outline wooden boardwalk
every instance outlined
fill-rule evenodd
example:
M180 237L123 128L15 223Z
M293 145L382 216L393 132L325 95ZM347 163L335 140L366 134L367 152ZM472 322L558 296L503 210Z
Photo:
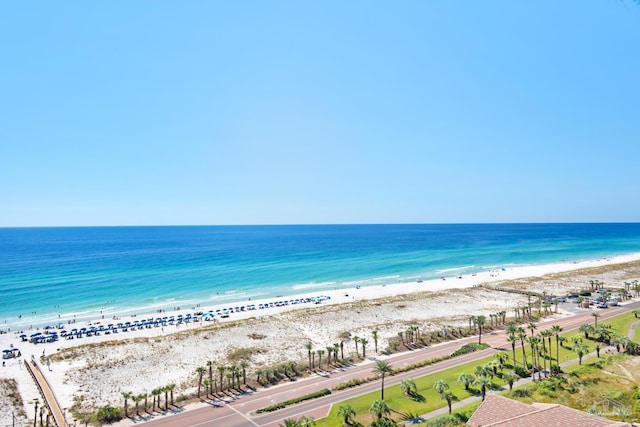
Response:
M61 427L69 427L65 420L64 414L47 380L34 359L30 364L27 360L23 360L27 368L35 382L39 390L41 395L50 411L56 426Z

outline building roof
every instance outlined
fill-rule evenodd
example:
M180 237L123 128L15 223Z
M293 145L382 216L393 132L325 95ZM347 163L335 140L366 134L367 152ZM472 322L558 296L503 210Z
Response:
M631 426L631 423L617 422L558 404L549 404L535 403L530 405L495 394L488 394L467 423L467 427L579 427L616 427Z

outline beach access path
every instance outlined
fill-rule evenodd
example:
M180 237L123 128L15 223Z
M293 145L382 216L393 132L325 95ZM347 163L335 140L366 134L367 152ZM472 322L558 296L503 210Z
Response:
M256 415L255 410L279 402L326 388L330 389L336 385L350 379L371 376L376 361L382 359L397 367L409 365L425 359L447 355L466 343L477 341L477 337L469 337L416 350L384 357L373 356L356 366L312 376L306 379L232 397L225 400L211 401L201 404L197 409L183 410L175 415L162 417L143 423L147 427L203 427L207 426L250 427L278 427L286 418L298 418L304 415L318 419L328 415L332 405L355 396L379 390L381 382L375 381L354 388L334 392L330 395L299 404L266 415ZM492 354L498 350L510 350L504 330L483 335L483 342L491 345L489 349L464 355L405 373L386 378L385 386L397 385L405 378L421 376L436 373L454 366L477 360ZM590 322L592 310L587 310L573 316L541 322L537 325L542 328L558 325L565 331L575 329L586 322ZM615 316L640 307L640 301L613 308L598 311L601 320ZM124 421L130 425L132 421Z
M56 425L59 427L67 427L68 425L66 421L65 416L48 382L41 371L35 359L30 362L24 359L24 363L30 373L36 384L44 401L49 409Z

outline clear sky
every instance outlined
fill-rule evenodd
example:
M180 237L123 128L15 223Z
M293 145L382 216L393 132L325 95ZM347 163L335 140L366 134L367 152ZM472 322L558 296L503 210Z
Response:
M0 226L339 223L391 223L640 221L640 7L630 0L518 1L126 1L2 2L0 14Z

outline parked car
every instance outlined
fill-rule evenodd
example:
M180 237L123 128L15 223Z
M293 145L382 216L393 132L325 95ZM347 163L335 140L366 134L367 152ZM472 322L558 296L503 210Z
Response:
M608 306L606 302L600 302L597 304L597 308L608 308Z

